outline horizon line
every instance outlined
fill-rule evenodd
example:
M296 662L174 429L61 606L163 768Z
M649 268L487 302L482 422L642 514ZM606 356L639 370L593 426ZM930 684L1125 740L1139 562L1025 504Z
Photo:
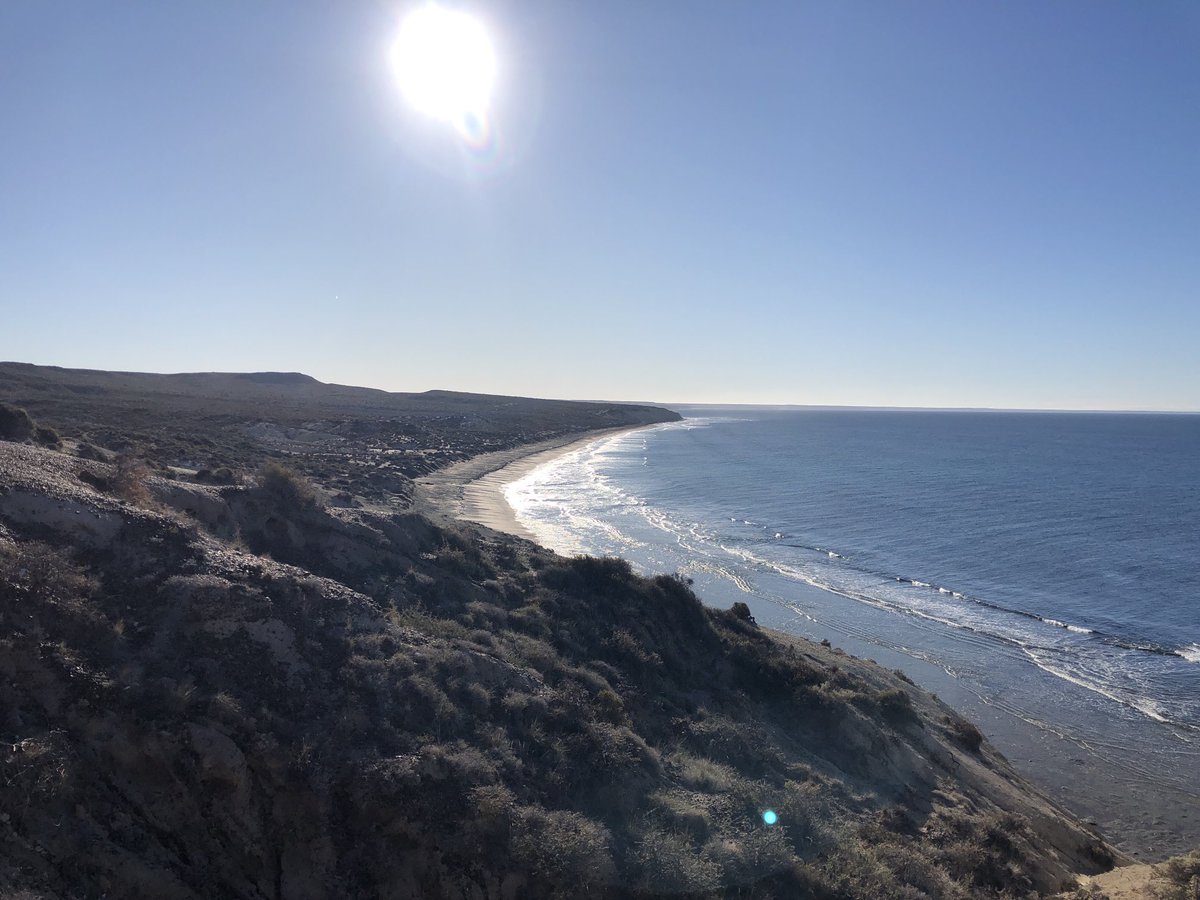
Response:
M686 401L680 402L649 401L584 401L592 402L640 403L661 406L668 408L681 407L737 408L754 409L853 411L939 412L1035 413L1112 414L1127 414L1200 415L1200 409L1124 408L1022 407L982 406L904 406L853 404L807 404L712 402Z
M98 369L0 359L0 365L14 365L79 372L124 375L190 376L203 375L302 375L324 385L405 394L427 393L435 391L476 394L527 399L564 400L571 402L635 404L665 407L698 407L791 410L863 411L1032 413L1198 415L1200 409L1123 408L1020 407L984 406L899 406L880 404L764 403L699 401L676 401L599 399L536 397L518 394L494 394L489 391L465 390L458 388L427 388L423 390L404 390L321 381L318 377L301 370L286 371L278 370L233 371L209 370L162 372L115 369Z

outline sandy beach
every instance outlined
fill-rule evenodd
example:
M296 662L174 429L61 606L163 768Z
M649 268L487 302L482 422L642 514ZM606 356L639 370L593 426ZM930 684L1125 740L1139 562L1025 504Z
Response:
M417 504L424 510L471 522L536 542L536 536L521 525L504 495L505 487L538 467L596 441L617 434L650 426L640 426L635 428L611 428L557 438L517 448L480 455L456 464L417 480Z

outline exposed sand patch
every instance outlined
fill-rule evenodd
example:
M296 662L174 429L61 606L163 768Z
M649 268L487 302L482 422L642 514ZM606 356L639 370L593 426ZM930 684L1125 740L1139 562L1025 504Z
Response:
M1146 864L1119 867L1109 872L1093 876L1079 876L1080 886L1084 888L1094 888L1100 891L1107 900L1156 900L1158 895L1155 888L1166 887L1167 881L1156 877L1155 866Z

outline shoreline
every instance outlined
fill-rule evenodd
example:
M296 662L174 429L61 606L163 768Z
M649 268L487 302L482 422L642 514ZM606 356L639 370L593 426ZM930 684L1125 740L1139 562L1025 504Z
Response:
M655 426L653 424L603 429L569 435L511 449L478 455L416 480L417 490L415 506L448 518L469 522L540 544L538 538L521 524L504 494L506 486L541 466L596 441L624 433Z
M993 699L932 662L885 645L827 619L814 628L805 627L792 613L756 596L751 598L709 586L703 602L719 607L738 599L748 601L761 627L786 640L818 641L825 636L854 657L875 661L887 668L902 668L917 678L917 683L978 724L992 742L1041 793L1065 810L1101 829L1108 840L1135 862L1157 861L1194 846L1195 825L1189 820L1190 802L1186 792L1175 796L1165 783L1151 779L1141 785L1151 799L1146 805L1132 799L1141 780L1116 761L1088 746L1086 739L997 708ZM419 496L439 514L541 544L519 521L504 492L507 486L543 464L612 435L650 427L642 426L587 432L472 458L419 481ZM814 585L792 585L796 597L811 593L815 609L828 604L832 598L846 599L836 591Z

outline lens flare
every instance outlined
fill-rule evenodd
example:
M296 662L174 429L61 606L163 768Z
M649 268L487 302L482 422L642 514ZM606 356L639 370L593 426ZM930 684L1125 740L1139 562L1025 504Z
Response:
M477 140L481 129L486 133L488 108L494 87L497 67L496 58L489 35L481 22L467 13L430 3L417 8L403 20L391 53L392 69L398 85L408 103L418 112L453 125L465 141Z
M385 48L386 71L395 88L402 114L392 121L397 142L410 159L447 177L472 181L498 176L515 166L530 146L539 123L544 93L544 75L521 49L520 41L499 40L501 21L467 12L467 5L479 0L410 0L398 21L398 29Z

